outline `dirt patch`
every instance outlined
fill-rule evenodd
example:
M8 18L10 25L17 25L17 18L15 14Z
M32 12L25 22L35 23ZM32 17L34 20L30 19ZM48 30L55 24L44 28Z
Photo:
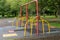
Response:
M51 28L57 28L55 26L51 26Z

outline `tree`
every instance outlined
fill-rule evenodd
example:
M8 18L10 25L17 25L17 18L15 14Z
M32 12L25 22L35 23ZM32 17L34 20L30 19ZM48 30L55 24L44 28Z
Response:
M5 9L4 11L5 5L6 0L0 0L0 12L4 18L4 13Z

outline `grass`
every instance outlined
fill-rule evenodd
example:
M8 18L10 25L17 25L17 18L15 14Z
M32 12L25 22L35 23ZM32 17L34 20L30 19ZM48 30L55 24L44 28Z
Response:
M45 18L52 19L57 18L53 15L51 16L44 16L46 17L42 16L40 17L47 19ZM60 16L57 17L60 18Z
M53 22L55 23L50 23L50 25L56 27L56 28L60 28L60 23L59 23Z
M47 18L55 18L55 16L44 16L46 17L42 16L40 17Z
M58 16L58 18L55 17L53 14L52 16L45 16L45 17L44 16L40 16L45 19L48 20L48 21L51 20L51 23L50 24L52 26L56 27L56 28L60 28L60 21L57 21L60 20L60 16ZM57 22L53 22L53 21L56 21L54 20L52 21L52 19L56 19ZM59 22L59 23L58 23Z

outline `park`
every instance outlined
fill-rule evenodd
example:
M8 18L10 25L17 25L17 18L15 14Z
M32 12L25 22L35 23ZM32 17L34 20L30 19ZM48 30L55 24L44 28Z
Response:
M59 13L60 8L59 10L60 5L58 4L58 8L56 8L56 9L52 7L49 9L49 5L50 5L49 3L48 7L43 7L45 8L41 7L41 5L39 7L40 2L41 3L40 0L31 0L28 2L24 2L27 0L23 1L19 1L19 0L15 2L16 4L16 5L13 3L15 5L12 5L12 0L11 3L11 5L7 5L10 4L10 2L9 4L10 0L9 2L6 1L8 1L9 0L5 1L2 1L1 3L0 1L2 8L1 6L0 15L0 40L60 40L59 36L60 38L60 13L59 15L60 11ZM4 4L6 3L5 2L8 3L8 4L5 5L5 6L7 7L4 7L4 5L2 7L2 4L3 2L5 3ZM59 2L58 0L57 4L58 2ZM16 8L14 7L16 6Z

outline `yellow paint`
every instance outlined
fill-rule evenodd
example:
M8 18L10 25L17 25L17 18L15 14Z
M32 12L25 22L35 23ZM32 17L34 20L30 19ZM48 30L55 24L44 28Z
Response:
M36 27L36 24L34 22L34 18L32 17L30 17L30 30L31 28L30 32L30 36L32 36L33 28L33 22Z
M48 32L50 32L50 26L49 22L45 20L45 21L48 25Z
M44 20L42 20L42 25L43 35L44 33Z
M26 36L26 26L25 24L24 32L24 36Z
M29 21L27 21L24 28L24 36L26 36L27 27L26 29L26 27Z
M3 37L8 37L19 36L15 33L11 33L13 34L3 34Z
M21 16L18 20L22 20Z
M48 25L48 32L50 32L50 25L47 21Z
M16 22L16 29L18 29L18 19Z
M45 21L48 25L48 32L50 32L50 26L49 22L40 17L41 20L38 21L41 21L42 19L42 23L43 33L44 35L44 23Z
M22 21L21 26L24 26L24 22L23 22L25 19L25 17L22 17L21 20Z
M27 32L26 27L28 23L28 21L27 21L24 28L24 36L26 36L26 30Z
M32 36L33 26L33 22L31 22L30 25L31 30L30 35L31 36Z

